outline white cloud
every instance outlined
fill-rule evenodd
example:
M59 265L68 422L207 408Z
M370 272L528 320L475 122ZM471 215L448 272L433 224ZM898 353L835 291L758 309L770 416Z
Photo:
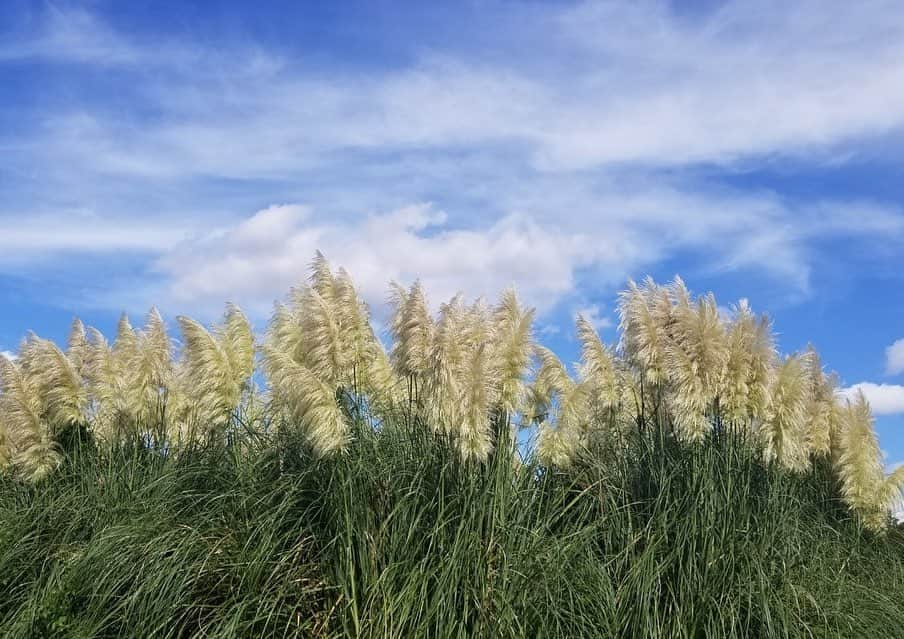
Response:
M491 53L479 38L438 48L413 42L405 63L361 70L306 64L304 51L265 50L245 43L232 47L147 38L117 31L90 13L51 8L37 30L5 38L0 60L31 59L91 67L117 65L80 94L75 82L63 102L22 113L22 126L0 134L0 145L9 150L0 166L18 179L0 183L0 266L73 251L89 254L114 251L150 254L156 266L126 292L97 297L112 304L161 291L183 307L245 297L261 308L299 278L316 247L349 269L372 298L382 297L387 279L423 275L439 298L460 288L479 294L513 279L540 305L551 306L572 294L583 272L601 292L657 262L694 251L711 270L759 270L795 291L808 292L815 244L824 238L853 237L887 244L904 242L904 216L898 206L864 202L801 203L770 193L717 188L694 171L675 171L699 163L725 167L788 155L815 154L819 163L852 153L848 144L900 128L904 120L904 13L885 2L854 8L839 2L829 11L823 3L774 4L772 12L738 2L687 21L661 1L524 8L514 24L508 11L481 6L490 19L473 27L493 33ZM121 95L114 110L96 98L101 81ZM524 51L525 34L543 34L543 55ZM247 213L271 202L306 202L259 213L244 223ZM98 208L105 210L74 218L68 211ZM436 201L436 208L410 207L410 203Z
M613 324L612 318L603 314L603 307L598 304L590 304L576 309L573 315L575 320L579 317L583 317L586 320L598 331L611 327Z
M49 153L83 154L95 170L128 174L156 171L173 174L256 176L290 172L307 165L325 149L464 148L495 143L525 144L534 168L555 171L624 164L671 166L702 162L722 164L775 153L800 154L863 136L881 135L904 124L904 14L894 2L873 2L866 6L812 1L771 6L771 10L739 1L689 20L680 18L666 2L592 3L525 13L515 26L489 12L495 22L497 49L491 57L479 48L441 50L415 56L413 63L366 74L344 71L319 76L280 62L283 55L245 46L239 56L228 47L206 50L176 42L145 41L117 33L86 12L50 10L41 32L9 43L4 57L37 57L94 64L120 63L143 75L150 63L167 71L147 75L143 97L162 115L144 126L92 109L96 126L46 141ZM545 55L525 55L512 33L543 32ZM237 60L252 59L254 73L233 72Z
M134 251L150 253L156 253L175 247L190 231L191 225L172 219L145 220L95 215L89 212L71 211L60 211L53 213L25 216L14 224L4 225L0 238L0 264L11 262L27 262L41 259L60 252L77 252L100 253L112 251Z
M570 223L545 213L542 207L505 215L494 221L462 223L460 216L451 216L429 204L411 204L385 212L345 218L332 216L316 207L287 204L270 206L239 222L221 225L206 234L194 234L170 250L161 251L153 267L160 287L147 293L157 302L185 310L185 306L216 308L227 298L262 312L304 277L315 250L322 250L335 265L347 268L367 300L378 305L385 300L389 281L422 279L435 304L461 291L467 295L492 297L512 283L527 302L544 312L567 300L584 311L599 329L611 325L611 319L602 315L601 308L574 299L582 272L588 272L596 288L607 293L635 271L672 252L706 245L717 262L722 255L732 255L761 220L762 203L735 202L735 215L728 221L718 216L727 207L661 190L651 190L641 199L610 194L615 214L601 209L598 224ZM770 256L768 268L793 280L802 267L790 253ZM666 215L656 210L681 212L669 226ZM720 251L711 249L716 233L722 238Z
M590 260L593 253L585 237L564 234L527 218L511 215L481 229L458 229L445 227L446 215L427 204L418 204L346 223L319 218L307 208L299 205L274 205L231 227L185 243L158 259L156 270L164 276L164 297L175 303L220 305L225 298L235 299L261 311L303 278L316 249L324 252L334 265L347 268L366 300L379 306L386 298L390 279L408 283L419 276L436 304L460 291L470 296L493 296L513 282L528 302L547 309L574 288L574 268Z
M34 58L78 63L135 64L141 61L141 50L106 26L91 13L81 10L64 10L49 4L38 20L38 26L29 36L18 40L8 37L0 48L0 61L13 61Z
M890 375L895 375L904 372L904 338L896 341L886 349L886 372Z
M475 219L425 204L405 205L365 214L345 213L330 206L331 193L312 192L312 203L273 205L247 217L200 212L196 215L124 218L92 212L27 217L0 237L0 270L17 272L43 258L49 267L65 263L50 258L65 252L89 256L116 253L120 258L137 260L104 290L72 295L94 307L142 309L155 302L181 313L217 308L228 298L265 313L272 302L303 277L309 261L318 249L349 270L371 301L383 301L389 279L408 280L422 276L436 302L461 290L469 295L493 295L511 282L543 312L567 300L571 309L586 305L587 296L608 296L629 277L637 277L660 261L678 254L701 254L699 266L720 270L755 269L770 275L787 287L805 292L809 285L808 250L813 240L843 232L831 225L824 236L816 232L822 208L790 207L775 197L742 195L737 193L697 194L645 183L641 191L604 183L594 196L565 182L525 186L521 193L500 192L498 217ZM784 235L774 235L768 252L753 250L759 232L773 225L784 227ZM559 211L577 211L572 217L561 217Z
M860 390L869 402L874 414L879 415L904 414L904 386L891 384L877 384L870 382L860 382L842 390L841 395L851 398Z
M17 355L11 351L6 350L2 350L1 352L0 350L0 356L2 356L10 360L13 360L17 359Z

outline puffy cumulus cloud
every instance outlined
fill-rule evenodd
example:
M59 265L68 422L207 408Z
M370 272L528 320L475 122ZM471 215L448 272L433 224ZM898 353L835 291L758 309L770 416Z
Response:
M886 349L886 370L888 375L895 375L904 372L904 338L896 341Z
M875 415L888 415L904 413L904 386L891 384L878 384L870 382L860 382L842 390L841 394L852 399L858 392L862 392L870 404Z
M586 320L598 331L608 328L613 327L613 321L611 317L605 314L602 305L598 304L589 304L576 309L573 314L573 319L577 320L577 318L582 317Z
M212 220L208 231L195 227L183 233L184 240L159 250L147 275L147 288L128 287L94 300L115 307L136 301L136 290L150 301L184 312L201 312L231 299L261 313L303 277L316 250L324 252L334 265L346 267L369 302L377 306L386 299L388 281L410 282L422 278L434 304L459 293L492 297L512 283L526 300L543 313L565 303L572 314L581 308L600 329L612 322L588 296L609 296L629 277L637 277L658 262L685 253L702 255L695 266L720 270L757 269L789 288L803 290L809 285L807 256L811 243L821 237L815 230L821 215L806 208L792 209L774 198L729 194L701 196L653 185L643 193L606 187L594 193L559 191L554 196L528 187L525 199L499 194L503 212L483 218L448 213L431 204L411 204L368 214L337 214L326 204L280 204L267 207L247 217L226 221ZM768 251L754 251L758 232L780 225L785 234L773 236ZM825 231L830 235L847 228L839 225Z
M386 298L390 279L405 283L420 277L436 304L460 291L473 296L494 296L513 283L527 300L541 308L547 308L574 289L574 270L592 259L594 253L588 237L570 235L518 215L509 215L481 228L454 228L446 225L446 215L427 204L418 204L348 222L334 221L315 215L306 207L295 205L273 205L234 225L185 242L159 259L154 268L164 277L164 298L178 304L220 304L226 298L237 300L260 312L304 277L316 250L323 251L335 266L343 266L352 276L363 296L378 307Z

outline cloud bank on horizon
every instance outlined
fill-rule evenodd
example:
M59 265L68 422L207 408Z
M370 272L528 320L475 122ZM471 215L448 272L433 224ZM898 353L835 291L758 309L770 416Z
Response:
M870 397L878 414L904 415L904 301L886 302L901 293L904 223L901 134L904 129L904 7L894 1L685 3L648 0L642 2L343 4L328 8L224 5L213 14L184 3L159 3L147 10L101 2L13 2L0 20L0 83L9 88L0 115L0 293L20 310L0 323L0 347L29 327L30 313L142 310L154 302L169 310L210 317L230 298L263 319L274 300L300 279L316 248L347 269L374 305L385 299L388 280L421 277L435 301L458 291L491 296L512 282L539 311L550 335L582 309L600 329L611 330L613 293L630 277L681 272L695 289L717 288L724 303L745 295L779 316L784 347L797 348L824 322L829 364ZM873 309L850 301L854 290L887 300Z

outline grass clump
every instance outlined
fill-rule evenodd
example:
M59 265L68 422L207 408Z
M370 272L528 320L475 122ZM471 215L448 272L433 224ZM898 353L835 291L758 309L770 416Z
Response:
M54 476L34 485L7 478L0 483L0 626L8 637L710 637L828 637L891 636L904 625L904 537L897 528L874 534L844 507L832 472L797 474L778 465L764 465L758 450L730 429L693 445L669 437L653 422L627 435L620 450L597 449L561 471L498 452L483 463L463 462L458 451L418 423L399 418L376 433L361 433L343 457L317 458L308 442L293 434L267 435L239 443L199 446L175 456L149 450L142 441L125 442L115 451L79 443Z
M531 337L532 314L509 290L495 306L457 296L431 313L421 284L393 288L392 346L385 351L347 274L317 255L309 280L278 305L261 345L240 309L229 304L222 323L211 329L181 316L182 345L176 349L158 312L152 310L142 330L122 318L113 344L76 320L66 350L31 334L14 360L0 358L0 623L3 637L639 637L888 637L904 626L904 535L889 513L901 495L904 469L886 477L867 400L842 396L813 349L780 357L768 322L741 303L725 318L712 295L693 296L682 282L632 284L619 298L620 340L604 345L589 321L577 320L582 361L572 370Z

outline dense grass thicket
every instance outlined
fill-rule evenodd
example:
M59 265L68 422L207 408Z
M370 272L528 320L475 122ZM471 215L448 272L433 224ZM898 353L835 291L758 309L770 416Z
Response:
M599 450L562 472L494 453L483 463L463 462L455 449L420 423L388 422L379 434L363 429L344 455L317 459L303 440L267 435L167 454L130 439L113 449L77 443L57 473L37 484L0 480L0 635L12 637L904 637L904 535L893 527L881 536L865 530L838 500L838 489L826 467L802 474L763 464L757 450L729 431L692 446L668 437L653 422L630 436L620 451Z
M724 318L711 295L693 297L682 282L633 284L620 296L620 342L606 347L586 320L577 320L583 357L573 373L531 337L532 314L508 291L494 307L456 297L431 314L420 285L394 289L390 352L385 352L348 276L317 256L310 280L278 305L261 344L239 309L229 305L223 324L210 330L190 318L178 317L183 340L175 348L157 311L139 331L123 317L114 343L76 321L67 349L29 335L15 360L0 360L0 637L904 637L904 533L889 516L904 483L904 470L886 477L866 400L842 398L813 350L780 358L768 323L742 303Z

